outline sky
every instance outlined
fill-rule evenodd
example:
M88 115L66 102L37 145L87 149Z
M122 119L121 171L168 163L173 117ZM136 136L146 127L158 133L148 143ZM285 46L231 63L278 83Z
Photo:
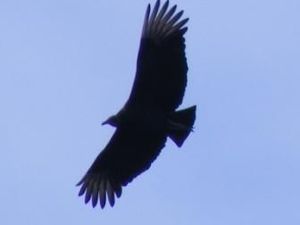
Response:
M179 150L170 140L158 158L148 170L123 189L123 196L118 199L114 208L107 207L103 210L86 205L77 195L79 188L74 186L82 177L97 155L104 147L114 131L113 127L101 126L101 122L121 108L127 99L134 79L136 59L144 14L148 1L46 0L42 1L0 0L0 147L1 151L0 164L0 224L46 225L61 224L108 224L225 225L300 225L300 116L300 66L299 62L300 54L300 1L296 0L202 0L170 1L185 11L185 16L190 18L186 35L186 54L189 67L188 83L182 108L197 104L195 130Z

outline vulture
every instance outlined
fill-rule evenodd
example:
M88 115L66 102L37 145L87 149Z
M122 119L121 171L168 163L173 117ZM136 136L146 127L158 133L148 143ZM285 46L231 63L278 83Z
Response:
M85 204L91 201L93 208L98 204L104 209L107 200L111 207L115 205L115 200L121 196L122 188L140 174L148 169L164 147L168 137L180 148L192 130L195 119L196 105L180 110L176 110L182 102L187 81L187 64L185 54L185 42L184 35L187 30L186 24L189 18L182 19L183 11L176 12L177 5L169 7L169 1L165 1L163 5L157 0L152 10L149 3L145 14L137 61L136 74L129 98L121 110L116 114L108 118L103 124L108 124L115 127L115 131L107 145L97 157L86 173L76 186L80 186L79 196L84 195Z

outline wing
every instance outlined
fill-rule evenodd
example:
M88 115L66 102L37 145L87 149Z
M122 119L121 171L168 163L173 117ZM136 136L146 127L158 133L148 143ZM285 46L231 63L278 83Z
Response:
M155 106L167 112L173 111L181 104L184 94L187 78L187 66L185 54L185 40L183 36L188 28L184 26L188 20L188 18L181 20L183 10L175 14L176 9L176 5L168 10L168 0L160 9L160 1L158 0L155 5L151 13L150 5L149 4L145 16L137 63L137 70L132 90L126 105L143 105L147 107L151 107Z
M98 156L86 174L76 186L81 186L79 193L79 197L85 193L85 203L88 203L91 198L93 207L96 207L98 200L102 209L104 208L107 198L111 206L113 206L115 202L115 197L121 197L122 186L126 186L134 178L149 168L151 164L156 158L158 156L166 141L165 135L161 134L150 134L145 131L139 130L133 130L117 128L110 141L102 152Z

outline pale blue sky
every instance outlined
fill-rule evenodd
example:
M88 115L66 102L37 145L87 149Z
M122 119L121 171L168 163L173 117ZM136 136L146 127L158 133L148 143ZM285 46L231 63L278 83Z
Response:
M300 103L300 62L300 0L226 0L175 1L190 19L186 38L189 69L189 80L183 107L198 104L196 129L180 150L170 140L158 159L149 170L125 188L122 196L113 208L108 207L103 210L85 205L82 198L77 197L78 189L75 185L110 138L114 128L100 125L102 121L119 110L127 98L134 78L136 57L144 14L148 1L134 0L127 1L29 0L0 0L0 147L1 151L0 168L0 224L46 225L61 224L109 224L224 225L300 225Z

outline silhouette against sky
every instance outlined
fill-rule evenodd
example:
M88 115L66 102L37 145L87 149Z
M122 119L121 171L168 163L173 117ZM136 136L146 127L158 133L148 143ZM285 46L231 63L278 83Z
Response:
M114 208L107 207L103 210L86 205L77 195L78 189L75 185L115 131L113 127L101 126L101 122L121 108L128 97L134 79L137 55L144 15L148 1L72 1L68 0L36 1L2 0L0 4L0 111L1 161L0 165L1 187L0 224L52 224L124 224L217 225L265 225L300 224L300 183L299 179L300 163L300 109L299 98L300 68L299 64L300 52L299 1L294 0L198 1L170 1L185 11L185 16L190 18L186 35L186 51L189 68L188 83L182 108L197 104L197 118L194 131L180 150L169 140L159 157L147 172L128 185Z

